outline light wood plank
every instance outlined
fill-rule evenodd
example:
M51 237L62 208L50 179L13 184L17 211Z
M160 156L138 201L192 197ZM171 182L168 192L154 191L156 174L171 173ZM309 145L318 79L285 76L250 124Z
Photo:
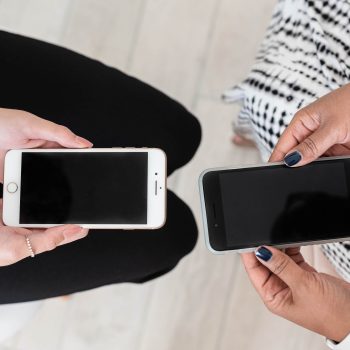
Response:
M57 43L61 34L62 28L65 18L66 10L71 0L3 0L0 4L0 28L13 32L40 39L53 43Z
M215 97L219 98L224 89L238 83L245 78L253 62L260 43L263 37L271 16L273 7L277 1L275 0L266 0L262 1L248 0L242 1L222 0L209 49L206 64L205 70L203 74L202 85L198 90L198 94L211 98Z
M220 337L218 349L222 350L235 349L256 350L254 349L269 350L273 349L296 350L321 350L326 349L325 343L323 338L283 319L273 315L267 311L250 282L241 264L240 263L237 273L232 276L231 283L232 287L229 299L227 303L226 316L223 325L223 331Z
M63 45L86 55L96 58L110 65L123 69L125 69L129 61L129 57L134 47L135 36L138 34L138 24L143 12L144 0L138 0L129 1L119 0L106 0L102 1L94 0L72 0L69 8L67 12L67 16L60 42Z
M63 336L61 350L81 350L89 349L93 350L116 349L122 349L135 350L139 349L139 343L140 335L143 329L144 321L148 306L148 302L152 294L153 284L135 285L123 284L119 285L100 288L95 290L74 295L69 312L66 315L66 324Z
M40 350L48 349L53 350L59 350L62 339L63 330L66 328L66 317L67 311L70 307L70 301L63 298L55 298L45 301L30 323L24 327L15 339L16 345L15 349L22 349L29 350L33 349Z
M206 49L208 34L213 14L217 5L217 0L183 0L171 1L149 0L146 5L137 43L130 65L130 72L154 85L179 100L187 106L190 106L195 92L197 81L197 76L201 71Z

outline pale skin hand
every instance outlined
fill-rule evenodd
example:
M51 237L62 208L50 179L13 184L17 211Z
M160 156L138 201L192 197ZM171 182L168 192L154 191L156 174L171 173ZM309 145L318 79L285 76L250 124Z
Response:
M66 225L58 226L44 230L42 229L29 229L4 226L1 216L0 218L0 267L10 265L30 256L30 252L26 243L26 236L30 238L31 244L36 255L37 254L50 251L61 245L69 243L85 237L87 236L88 230L75 225ZM0 200L0 209L2 214L2 200Z
M326 95L296 113L290 124L283 133L272 154L269 161L273 162L282 160L286 155L296 151L300 152L302 159L296 166L304 165L314 160L323 155L331 156L350 155L350 83L344 86Z
M9 149L30 148L87 148L92 147L92 143L85 139L76 135L66 127L38 117L30 113L24 111L0 108L0 182L3 182L3 174L4 158L6 153Z
M267 262L256 257L254 253L248 253L242 254L242 259L247 272L255 288L268 309L275 314L291 321L303 327L339 342L343 340L350 332L350 284L345 281L323 273L319 273L304 261L299 248L292 248L286 249L286 254L272 247L267 247L272 253L272 258Z
M87 148L92 147L92 143L85 139L74 134L72 131L65 127L46 120L24 111L7 109L0 108L0 182L3 182L3 178L4 160L6 152L10 149L27 148ZM4 266L12 264L31 255L26 244L25 236L29 237L35 254L37 254L54 249L58 246L71 242L84 237L88 234L88 230L75 225L65 225L59 226L45 230L39 229L30 230L22 228L5 227L2 221L2 216L0 216L0 266ZM0 213L2 213L2 199L0 202Z
M316 271L305 262L298 247L287 249L285 254L273 248L269 248L273 253L273 257L267 262L260 260L253 253L241 254L244 264L249 276L260 296L269 310L278 315L313 331L317 332L333 340L340 341L350 332L350 284L342 280ZM302 166L314 160L323 155L333 156L350 155L350 83L321 98L298 112L282 135L273 152L269 161L274 162L283 160L285 156L297 151L301 154L301 160L294 166Z

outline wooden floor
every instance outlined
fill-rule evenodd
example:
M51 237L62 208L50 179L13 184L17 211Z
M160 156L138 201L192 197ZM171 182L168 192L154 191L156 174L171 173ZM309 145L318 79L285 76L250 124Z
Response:
M234 147L230 142L230 123L238 107L224 105L220 100L220 94L226 88L240 81L248 71L270 16L275 0L37 0L0 0L0 28L24 34L62 45L88 55L143 79L179 100L198 116L203 126L203 141L195 158L185 167L172 176L170 185L193 209L201 229L197 183L198 174L207 167L254 163L260 161L256 151ZM325 349L323 338L271 315L266 311L246 277L237 255L213 256L205 248L201 231L197 247L173 272L155 281L139 286L129 284L109 286L74 295L69 300L57 299L46 301L29 325L7 343L12 349L39 350L105 350L109 349L144 350L305 350ZM2 55L6 54L6 48L2 48Z

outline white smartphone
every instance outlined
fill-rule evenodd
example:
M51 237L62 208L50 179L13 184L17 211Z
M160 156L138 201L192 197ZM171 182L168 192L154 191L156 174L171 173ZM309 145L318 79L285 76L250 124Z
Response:
M164 225L166 217L166 156L162 150L149 148L121 148L97 149L35 149L11 150L6 154L4 170L3 205L3 221L8 226L45 228L63 224L76 224L86 228L99 229L156 229Z
M261 245L272 245L281 248L304 245L343 241L348 241L350 237L350 222L348 218L350 210L350 157L331 157L320 159L303 167L289 168L281 163L271 163L244 167L209 169L202 173L199 180L204 228L207 247L214 253L223 253L227 251L250 251Z

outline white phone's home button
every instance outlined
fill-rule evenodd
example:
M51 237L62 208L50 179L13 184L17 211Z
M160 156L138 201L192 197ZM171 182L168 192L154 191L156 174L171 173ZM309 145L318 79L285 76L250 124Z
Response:
M7 191L10 193L15 193L18 189L18 185L16 183L12 182L8 184L7 187Z

